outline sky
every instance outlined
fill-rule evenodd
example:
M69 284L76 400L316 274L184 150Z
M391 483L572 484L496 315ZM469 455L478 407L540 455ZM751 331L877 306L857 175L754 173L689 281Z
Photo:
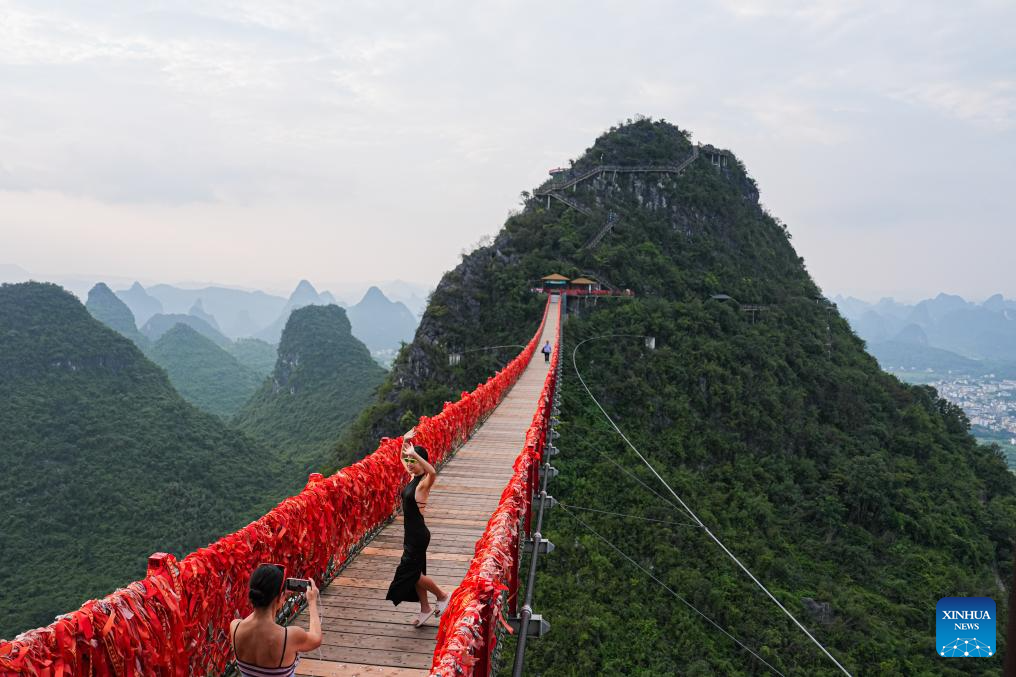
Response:
M284 292L306 277L320 289L340 289L378 280L403 279L429 287L483 236L496 233L520 197L615 123L639 114L667 119L692 132L693 140L729 148L745 162L769 211L787 223L799 254L825 293L916 300L945 290L978 300L997 292L1016 297L1013 185L1016 178L1016 3L1011 0L834 1L752 0L677 1L271 2L228 0L213 2L0 1L0 264L15 264L39 276L71 273L156 282L205 281Z

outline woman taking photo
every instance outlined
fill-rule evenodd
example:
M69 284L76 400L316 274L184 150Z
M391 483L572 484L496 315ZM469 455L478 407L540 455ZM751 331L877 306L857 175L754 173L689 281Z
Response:
M412 479L401 492L404 524L404 551L385 599L391 600L396 606L402 602L420 602L420 612L413 621L414 626L421 627L435 612L439 615L447 605L449 597L426 573L426 553L430 540L430 532L425 523L423 515L431 488L436 478L436 471L429 462L427 451L424 447L414 447L410 441L415 433L415 428L405 435L401 455L403 464ZM436 596L435 608L430 605L427 595L428 591Z
M275 619L284 602L285 573L282 565L262 564L251 574L249 585L249 598L254 611L245 618L232 621L231 632L234 653L240 674L244 677L292 677L295 673L299 652L311 651L321 645L322 635L317 604L318 590L313 580L309 581L305 594L308 603L309 629L279 626Z

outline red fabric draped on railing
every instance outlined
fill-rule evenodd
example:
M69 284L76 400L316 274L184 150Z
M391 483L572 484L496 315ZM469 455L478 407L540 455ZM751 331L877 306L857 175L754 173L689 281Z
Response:
M250 613L246 585L251 571L261 562L284 563L290 576L313 577L320 583L329 566L343 563L357 543L395 513L406 475L399 459L401 438L384 438L374 453L331 476L312 475L303 491L285 500L262 518L177 562L171 555L157 554L151 558L147 577L102 599L89 601L78 610L60 617L52 625L28 632L11 641L0 643L0 673L60 677L64 675L132 677L136 675L180 676L221 673L232 656L227 633L230 620ZM548 301L540 327L525 349L505 368L454 403L446 403L439 415L419 419L417 441L428 448L432 462L439 462L468 438L479 423L493 410L524 371L535 352L550 306Z
M557 382L557 371L561 330L559 323L551 363L531 425L527 432L524 447L514 463L514 473L502 494L499 505L488 522L485 532L476 544L474 557L462 582L456 589L441 619L430 677L458 677L464 675L488 675L491 669L490 660L496 641L495 633L502 616L505 600L514 612L518 599L518 572L520 552L520 524L528 533L534 493L538 490L539 467L542 461Z

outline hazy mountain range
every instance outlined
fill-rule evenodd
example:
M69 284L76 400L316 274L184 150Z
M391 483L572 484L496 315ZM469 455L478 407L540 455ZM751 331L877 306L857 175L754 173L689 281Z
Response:
M296 310L313 306L338 308L333 295L327 292L319 293L310 282L303 280L277 312L275 319L254 336L234 339L222 332L215 316L206 309L203 297L191 298L195 292L209 293L219 308L230 299L241 305L248 318L255 306L273 298L265 294L223 289L181 290L165 285L148 290L137 282L116 294L104 283L98 283L89 292L86 307L92 316L131 340L166 371L172 383L184 398L208 412L224 417L232 416L248 400L275 365L277 343ZM341 322L353 328L349 339L377 356L395 353L403 342L412 341L418 320L403 303L390 301L378 287L371 287L361 301L344 312ZM134 308L138 314L151 313L139 331ZM189 304L188 312L162 312L179 310Z
M856 298L838 296L833 299L854 330L868 345L869 349L887 369L892 367L975 371L982 368L994 368L1001 364L1016 364L1016 301L997 294L980 303L968 301L960 296L941 293L934 297L911 305L886 297L873 304Z
M165 283L141 279L140 283L149 295L161 303L163 308L140 314L134 309L139 326L144 324L151 315L157 312L188 313L196 300L201 299L205 309L221 323L223 332L232 337L251 335L274 321L287 301L287 296L272 292L209 282L183 282ZM418 318L425 308L433 286L397 279L342 283L321 294L341 307L353 305L372 286L379 287L390 300L403 303ZM28 269L13 263L0 263L0 282L16 283L32 280L53 282L73 293L84 302L90 289L100 280L114 289L126 290L139 281L134 278L105 274L82 274L48 273ZM242 315L245 311L250 316L251 326L246 326Z
M237 339L253 337L275 345L279 342L283 328L294 310L311 305L337 305L347 309L354 335L365 343L372 352L397 350L402 342L411 341L419 319L403 302L390 300L378 286L372 286L357 303L350 305L338 300L328 291L319 292L308 280L302 280L287 299L258 291L253 292L219 287L208 287L200 289L185 289L163 284L146 288L136 281L130 287L116 291L116 295L130 310L141 333L152 342L178 323L186 324L224 348ZM401 292L406 293L409 287L402 283Z

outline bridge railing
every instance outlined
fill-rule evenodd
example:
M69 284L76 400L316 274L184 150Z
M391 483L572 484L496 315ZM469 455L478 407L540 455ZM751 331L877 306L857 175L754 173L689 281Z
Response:
M374 453L328 477L312 475L304 489L245 527L179 560L162 552L150 557L147 577L101 599L92 600L48 626L24 633L11 641L0 643L0 675L21 674L61 677L67 675L130 677L136 675L179 676L220 674L231 660L228 630L231 620L248 614L247 581L252 570L262 561L284 564L290 576L313 577L319 584L340 568L365 538L395 514L406 475L400 460L401 438L383 438ZM419 419L416 442L427 447L433 462L439 462L462 443L497 405L522 374L536 350L551 305L548 299L541 325L524 350L503 369L453 403L446 403L439 415Z
M496 643L496 633L506 602L513 613L517 604L519 581L518 575L522 533L530 530L533 497L538 490L539 467L543 459L557 382L556 377L560 350L554 350L535 414L527 431L523 448L513 464L514 472L501 496L498 507L489 519L484 533L475 545L475 553L464 579L456 589L441 619L430 677L459 677L463 675L489 675L491 668L491 659ZM561 328L559 322L554 345L560 345Z

